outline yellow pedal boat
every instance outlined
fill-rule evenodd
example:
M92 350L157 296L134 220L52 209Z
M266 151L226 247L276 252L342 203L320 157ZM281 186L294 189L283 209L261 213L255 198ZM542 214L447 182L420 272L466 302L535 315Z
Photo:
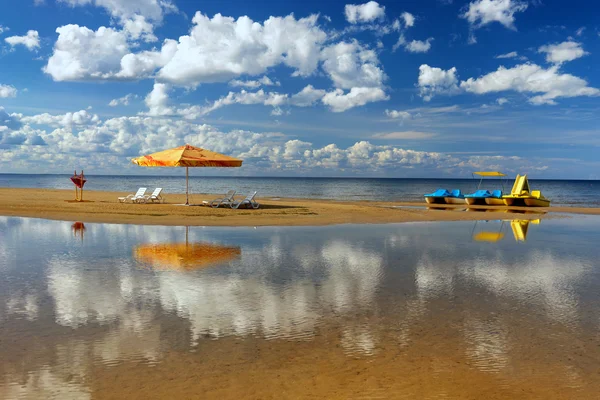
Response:
M503 204L509 206L521 206L542 207L546 207L550 206L550 200L544 197L540 191L531 191L527 177L527 175L517 175L510 194L502 196Z

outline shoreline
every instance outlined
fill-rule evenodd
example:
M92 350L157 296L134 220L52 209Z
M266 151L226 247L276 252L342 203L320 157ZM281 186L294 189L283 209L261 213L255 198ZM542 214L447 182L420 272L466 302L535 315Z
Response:
M298 199L278 197L266 198L256 197L261 206L258 210L247 209L215 208L203 206L181 206L185 201L185 194L165 194L166 204L143 204L119 203L117 198L130 193L120 192L84 191L84 202L74 202L74 190L19 188L0 188L0 216L40 218L53 220L124 224L178 226L314 226L345 224L375 224L413 222L462 221L509 219L534 219L551 217L558 213L600 215L600 208L566 207L550 207L546 208L479 206L469 208L465 205L451 205L429 206L424 203L406 202L351 201L311 199ZM193 194L195 201L210 200L223 196L216 194Z

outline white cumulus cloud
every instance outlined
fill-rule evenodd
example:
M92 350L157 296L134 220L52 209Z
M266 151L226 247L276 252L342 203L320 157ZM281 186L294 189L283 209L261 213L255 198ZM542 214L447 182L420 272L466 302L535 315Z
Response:
M194 26L189 35L180 37L176 52L169 61L158 73L158 77L171 83L186 86L191 86L208 82L224 82L243 74L254 75L265 73L267 69L283 63L295 70L294 74L300 76L312 75L318 66L321 45L328 35L317 26L317 14L297 20L291 15L284 17L271 17L262 24L255 22L246 16L236 19L216 14L212 19L198 12L193 19Z
M162 20L164 14L177 11L175 6L170 0L57 0L58 2L67 4L73 7L79 6L92 5L106 9L111 16L117 18L122 21L133 18L137 15L145 16L145 18L159 22Z
M153 75L155 70L167 64L172 58L177 51L178 46L176 41L171 39L166 39L163 43L162 47L160 51L143 51L139 53L129 53L122 57L120 61L120 66L114 65L111 73L105 75L106 79L129 79L133 80L147 78ZM115 72L120 69L120 71Z
M8 85L0 84L0 98L13 98L17 96L17 90L14 86Z
M468 8L460 17L467 19L470 24L473 28L478 28L494 22L497 22L509 29L515 29L514 25L515 19L514 15L519 12L524 12L528 7L528 3L516 0L476 0L469 3Z
M108 105L112 107L115 107L119 105L123 105L126 106L130 104L131 100L138 98L138 96L134 94L127 94L126 96L119 98L111 100Z
M121 60L129 51L129 45L127 41L127 35L122 31L115 30L111 28L101 27L96 31L77 25L66 25L55 29L59 36L54 46L54 51L47 64L44 68L44 72L50 75L56 81L97 80L112 78L121 70Z
M168 93L170 89L169 85L162 83L155 83L152 90L145 99L145 102L149 109L148 115L153 116L158 116L171 115L174 113L174 109L169 106L169 97Z
M126 21L122 30L101 27L96 31L76 25L66 25L56 29L59 36L45 70L56 81L90 80L144 79L156 75L161 81L184 87L194 87L202 83L225 82L243 75L262 75L270 68L283 64L293 69L295 76L308 76L314 73L319 65L322 46L328 36L317 24L318 15L297 19L292 15L284 17L271 17L262 24L254 21L245 16L236 19L218 14L210 18L198 12L193 19L193 26L189 34L180 37L178 41L170 39L164 41L160 50L149 50L136 53L130 51L137 46L136 40L156 41L148 20L140 16Z
M139 15L135 15L130 19L125 20L123 23L123 28L125 32L127 32L132 40L136 40L141 39L145 42L149 43L152 42L156 42L158 39L153 33L154 28L152 24L146 20L144 16Z
M229 86L238 87L257 88L261 86L281 86L280 82L271 80L268 76L264 76L260 78L255 80L242 81L244 80L233 80L229 82Z
M337 88L350 89L354 87L381 87L387 76L379 66L379 61L376 52L362 46L356 41L350 42L342 42L328 46L322 51L323 67L330 77Z
M555 64L559 64L577 59L589 54L589 53L583 50L580 43L572 41L566 41L561 43L541 46L538 51L546 54L546 61Z
M430 101L433 96L439 94L456 94L459 90L457 85L458 81L456 68L454 67L448 70L444 70L436 67L430 67L427 63L420 66L419 71L418 84L420 96L426 101Z
M586 81L573 75L560 73L558 65L546 69L534 64L522 64L508 69L501 66L495 71L478 78L471 78L460 83L460 87L467 92L479 94L492 93L512 90L516 92L538 94L528 100L534 105L547 104L556 104L554 99L562 97L600 96L600 89L589 87Z
M386 109L385 111L385 115L392 119L408 120L412 117L410 113L405 111L391 110Z
M22 36L13 36L5 38L5 42L8 43L12 47L19 45L25 46L28 50L32 51L40 47L39 35L38 31L34 30L29 30L26 35Z
M371 22L385 17L385 6L380 6L378 2L372 1L368 1L370 2L358 5L352 4L347 4L345 7L345 13L346 19L349 23L353 24L365 22Z
M431 47L431 42L435 39L431 38L428 38L428 39L424 41L416 40L412 40L412 41L405 44L405 49L410 52L415 53L425 53L429 51Z
M286 135L279 133L261 133L243 130L221 131L209 125L173 118L141 116L111 118L103 120L85 110L76 112L56 115L45 114L28 116L14 114L9 115L0 107L0 143L10 145L9 150L0 152L0 168L17 163L24 169L35 167L54 172L64 170L64 165L75 164L83 158L98 171L115 172L128 167L127 158L153 152L158 149L174 147L186 143L192 143L243 159L245 171L270 173L302 170L313 172L329 169L359 174L376 171L400 171L404 168L422 167L446 171L456 169L467 171L474 170L473 162L480 168L498 166L515 168L516 164L523 165L523 160L512 157L488 157L453 155L431 152L416 151L387 145L383 146L375 145L367 141L359 141L348 147L339 147L334 143L318 146L306 141L289 139ZM262 101L285 105L285 100L268 93L239 93L236 102L255 102ZM432 137L433 133L414 131L381 133L377 139L394 139L417 140Z
M194 90L201 83L228 82L230 86L257 89L263 86L281 86L280 82L263 75L276 66L289 66L294 77L307 77L316 73L319 68L331 79L335 90L305 89L304 93L290 94L268 93L276 98L285 98L284 105L316 104L319 100L333 110L339 111L389 98L384 90L384 82L387 78L380 64L376 51L354 40L331 43L326 32L318 25L318 15L297 19L292 14L285 17L272 17L261 23L244 16L235 19L217 14L211 18L199 12L194 16L189 34L181 36L178 40L165 39L160 48L135 52L141 41L156 41L150 17L137 14L122 21L123 28L100 27L96 30L77 25L65 25L56 29L58 36L52 54L43 70L56 81L84 81L156 79L156 84L146 100L149 110L147 114L153 116L176 115L199 116L228 104L248 104L245 99L252 97L252 92L231 93L211 104L201 106L197 105L169 106L168 92L170 88L183 87ZM414 51L426 51L432 38L424 42L413 41ZM263 104L278 107L268 98L251 104ZM110 105L122 104L117 98ZM275 110L275 114L284 114L283 110ZM91 0L85 4L100 4Z
M415 18L414 15L408 12L403 12L401 15L402 20L403 18L405 28L413 27L415 22Z
M515 51L507 53L498 55L494 58L499 59L505 59L514 58L518 57L518 53Z
M300 107L308 107L313 105L317 102L321 100L326 93L326 90L316 89L311 85L308 85L299 92L290 97L290 104Z
M341 89L326 93L322 100L323 104L329 106L333 112L342 112L355 107L364 105L371 102L375 102L389 99L383 89L376 87L352 87L350 91L346 93Z
M76 126L84 126L96 124L100 122L99 116L95 114L91 114L86 110L79 110L81 111L67 113L58 115L52 115L48 113L45 113L29 117L25 117L21 118L21 122L27 124L42 125L46 125L54 127L62 127L71 129Z
M231 92L206 106L200 106L196 105L178 109L177 114L182 116L187 119L195 119L208 114L223 107L236 104L247 105L253 105L260 104L277 108L287 104L288 99L288 95L275 92L266 92L262 89L255 92L249 92L245 90L238 92Z

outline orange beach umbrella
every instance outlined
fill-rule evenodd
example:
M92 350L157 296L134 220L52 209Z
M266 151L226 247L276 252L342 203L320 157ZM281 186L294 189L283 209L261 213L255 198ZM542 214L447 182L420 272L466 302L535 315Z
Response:
M243 161L239 159L228 156L215 152L186 144L186 145L162 151L132 159L132 162L140 166L151 167L186 167L186 205L189 205L189 167L241 167Z

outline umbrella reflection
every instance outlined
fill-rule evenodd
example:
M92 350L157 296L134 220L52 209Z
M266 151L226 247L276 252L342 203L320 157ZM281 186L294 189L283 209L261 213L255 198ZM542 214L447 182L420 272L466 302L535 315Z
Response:
M145 265L158 270L179 270L188 271L206 267L222 263L236 259L241 255L241 248L236 246L225 246L208 243L199 243L172 243L148 244L137 246L134 250L134 258Z

